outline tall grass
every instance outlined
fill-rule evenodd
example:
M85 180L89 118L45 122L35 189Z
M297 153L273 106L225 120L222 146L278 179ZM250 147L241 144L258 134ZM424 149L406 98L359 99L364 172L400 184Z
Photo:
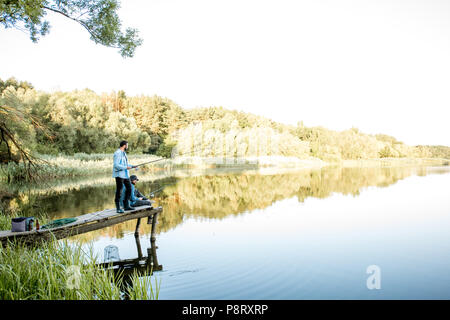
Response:
M84 176L106 173L112 173L113 161L113 154L90 154L78 153L72 156L64 155L52 156L54 155L37 155L37 158L44 161L38 161L37 166L31 168L33 176L39 180L44 181L58 178ZM25 165L21 163L8 162L10 163L0 165L0 181L4 181L11 183L30 182L27 174ZM144 155L129 155L129 162L134 165L160 158L153 155Z
M157 300L159 297L160 286L160 282L155 279L154 289L151 281L151 277L146 277L140 278L137 273L133 273L131 277L131 286L127 286L127 291L129 299L134 300Z
M114 276L113 272L97 266L98 258L93 252L91 245L86 253L80 243L70 243L66 240L58 242L56 241L44 243L38 247L29 248L16 244L12 244L0 249L0 299L9 299L13 300L22 299L51 300L114 300L123 298L122 279ZM127 295L132 299L158 299L160 285L153 288L150 277L140 278L135 274L132 279L132 285L127 287Z

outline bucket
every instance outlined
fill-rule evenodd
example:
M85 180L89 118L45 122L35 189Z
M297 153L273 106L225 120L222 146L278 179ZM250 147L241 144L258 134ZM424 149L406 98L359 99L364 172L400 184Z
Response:
M16 218L12 218L11 225L11 231L14 232L20 232L29 231L33 230L34 224L34 217L20 217Z

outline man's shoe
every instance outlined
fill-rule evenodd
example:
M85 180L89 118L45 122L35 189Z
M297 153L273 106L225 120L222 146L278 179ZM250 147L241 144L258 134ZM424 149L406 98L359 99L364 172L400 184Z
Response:
M129 200L127 201L124 200L124 210L126 211L130 211L135 209L131 207L130 206L130 202Z
M122 210L119 203L116 203L116 212L119 213L124 213L124 212L123 208Z

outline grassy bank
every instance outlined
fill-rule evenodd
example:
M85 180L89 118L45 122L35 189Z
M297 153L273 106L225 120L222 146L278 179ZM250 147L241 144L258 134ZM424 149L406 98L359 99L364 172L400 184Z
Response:
M163 160L140 167L140 172L155 172L163 170L184 169L233 168L243 168L254 169L260 167L272 166L281 167L320 167L327 164L318 158L302 159L294 157L272 156L270 157L218 158L212 157L177 157L173 159ZM108 173L112 173L113 161L113 154L86 154L80 153L72 156L62 155L55 156L47 155L38 155L38 158L42 160L37 167L32 169L37 181L49 181L64 178L74 178L86 176L94 176ZM29 183L26 173L26 169L22 162L18 164L11 162L0 166L0 181L11 183ZM132 155L128 155L129 163L135 165L151 161L162 159L163 158L152 155Z
M151 277L140 278L136 273L132 275L130 281L125 284L121 278L114 277L112 272L97 266L98 259L93 253L92 246L88 253L84 251L81 244L64 241L56 242L47 242L38 248L27 248L15 245L0 249L0 299L7 300L32 299L41 300L113 300L122 299L126 296L131 299L141 300L158 299L159 291L159 283L151 284Z
M270 167L283 168L318 168L328 166L359 167L409 166L415 165L420 166L432 166L449 165L450 159L434 158L385 158L331 161L324 161L318 158L310 157L302 159L296 157L276 156L262 156L258 157L226 158L220 157L178 157L160 161L140 167L140 172L157 172L162 170L187 169L230 168L245 168L250 169ZM35 170L38 175L37 181L49 181L62 178L73 178L100 175L112 172L113 160L113 154L88 154L80 153L73 156L60 155L58 156L42 155L38 157L43 160ZM9 163L0 167L0 181L12 183L28 183L23 164ZM135 165L163 158L152 155L138 154L130 154L129 163Z
M47 155L36 155L40 160L35 168L32 168L33 175L40 181L47 181L52 179L76 177L86 176L90 176L107 173L112 173L113 161L113 154L88 154L80 153L72 156L62 155L55 156ZM12 183L30 182L26 174L26 169L23 163L18 163L10 162L7 164L0 165L0 181ZM161 158L151 155L139 154L141 155L129 155L129 162L134 165Z

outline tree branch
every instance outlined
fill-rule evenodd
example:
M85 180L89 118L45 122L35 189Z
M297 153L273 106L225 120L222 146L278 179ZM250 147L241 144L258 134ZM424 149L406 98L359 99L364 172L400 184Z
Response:
M92 37L96 43L101 43L100 38L94 33L92 31L82 20L78 20L77 18L72 17L64 12L50 7L44 6L40 6L44 9L60 14L78 23L86 29ZM109 45L109 47L116 48L120 48L119 46L115 46ZM87 12L83 13L84 14Z
M0 128L1 133L1 137L2 141L0 143L1 145L4 141L7 147L8 155L8 161L12 160L12 156L11 152L10 147L5 137L4 136L4 132L3 128Z
M19 151L21 155L22 161L24 157L30 164L34 166L35 165L32 159L31 160L32 156L28 154L28 152L21 147L15 140L13 136L6 128L2 128L2 133L4 132L9 139L16 147Z

